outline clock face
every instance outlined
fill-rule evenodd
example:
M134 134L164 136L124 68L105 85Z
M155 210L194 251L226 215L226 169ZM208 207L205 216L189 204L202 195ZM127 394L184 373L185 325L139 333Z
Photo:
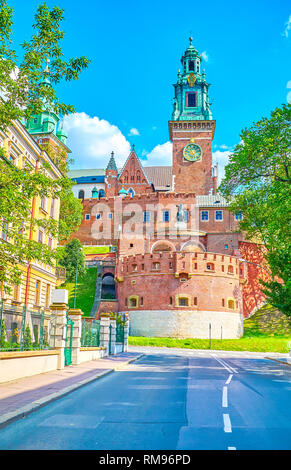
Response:
M183 155L184 159L188 160L193 162L201 160L202 156L202 148L198 145L194 143L190 143L186 145L183 150Z

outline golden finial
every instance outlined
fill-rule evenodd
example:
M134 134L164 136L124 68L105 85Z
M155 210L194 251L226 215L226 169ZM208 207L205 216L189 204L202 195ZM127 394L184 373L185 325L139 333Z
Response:
M189 37L190 45L191 47L192 45L193 37L191 36Z

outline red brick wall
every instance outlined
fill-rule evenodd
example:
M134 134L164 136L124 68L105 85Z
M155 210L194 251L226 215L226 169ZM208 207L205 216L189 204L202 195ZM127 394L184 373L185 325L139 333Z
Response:
M140 301L143 296L143 305L139 305L139 310L155 310L182 309L213 311L227 311L227 301L230 297L235 300L235 307L233 311L238 312L243 308L240 299L239 279L240 275L237 258L217 254L201 253L176 253L172 254L164 253L160 254L131 256L119 259L116 270L119 305L119 310L135 310L127 306L126 300L132 295L138 295ZM184 294L191 296L191 302L189 307L177 307L175 301L175 295ZM212 263L214 268L213 273L207 269L207 263ZM153 263L160 263L159 269L154 269ZM229 275L228 270L230 265L233 272ZM197 306L193 299L197 297ZM172 306L169 300L172 296ZM182 283L181 278L186 280ZM221 300L224 299L224 306Z
M245 269L247 270L247 283L243 285L242 291L243 297L243 312L245 317L249 316L252 312L252 310L260 306L265 300L265 296L262 292L262 286L260 283L260 279L266 281L270 280L270 277L266 271L259 266L257 264L267 268L263 253L264 253L264 247L255 243L241 241L239 244L239 250L242 258L254 264L242 263L246 265Z

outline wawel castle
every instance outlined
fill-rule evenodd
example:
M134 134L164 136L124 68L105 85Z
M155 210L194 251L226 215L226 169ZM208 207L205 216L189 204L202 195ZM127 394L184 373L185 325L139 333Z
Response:
M133 146L129 155L122 168L117 168L113 151L109 157L106 169L84 170L72 170L69 175L76 183L74 188L75 196L83 201L83 220L79 229L73 236L78 238L84 245L92 247L92 254L87 256L89 263L99 266L95 300L91 313L96 318L103 311L129 312L131 335L140 336L208 337L210 328L213 337L236 338L243 334L243 319L260 306L264 299L259 287L259 278L265 275L260 266L262 259L256 243L247 243L237 228L242 213L232 214L228 211L226 200L217 193L218 168L212 162L212 145L216 123L212 117L205 71L201 67L201 57L193 45L190 37L190 43L181 59L182 66L174 86L174 103L171 119L168 123L169 137L173 144L172 157L172 166L143 166ZM108 255L94 254L93 246L112 246L114 251Z
M128 312L130 319L130 333L137 336L208 337L210 328L212 337L237 338L243 334L243 318L249 315L263 303L264 297L260 290L259 279L265 275L260 266L263 261L257 245L246 241L237 228L242 214L230 214L225 199L217 193L218 168L212 162L212 145L216 122L212 116L209 101L209 88L205 72L201 67L201 57L191 42L181 58L181 65L174 88L174 101L171 119L168 123L169 137L173 145L171 166L143 166L133 146L122 168L117 168L113 151L108 157L107 168L92 170L72 170L69 175L75 183L74 193L83 203L83 220L77 232L71 235L93 250L87 256L88 265L97 266L98 271L95 298L90 315L96 319L103 312ZM47 142L60 146L67 154L66 137L57 115L50 112L44 112L24 124L16 123L0 139L15 165L29 164L34 167L48 161L52 178L60 178L60 171L38 144ZM57 283L56 268L32 262L23 267L22 284L11 295L10 302L27 302L30 306L49 307L51 291ZM44 201L36 199L33 203L36 216L59 218L59 201ZM56 246L57 240L43 240L40 233L35 231L30 235L40 242ZM108 254L98 254L94 247L111 247ZM47 76L47 87L51 85Z

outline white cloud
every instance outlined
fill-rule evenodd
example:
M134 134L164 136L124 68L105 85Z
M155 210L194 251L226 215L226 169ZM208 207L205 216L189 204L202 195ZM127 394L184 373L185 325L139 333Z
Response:
M155 147L154 148L150 153L143 151L142 154L144 157L146 154L146 159L142 160L143 165L148 166L170 166L172 163L172 143L168 141L163 144L160 144Z
M209 59L209 57L206 51L203 51L201 55L204 61L205 60L207 63Z
M291 29L291 15L290 15L288 20L285 24L285 28L282 34L282 36L286 36L284 37L288 38L290 29Z
M130 129L130 130L128 135L131 136L135 135L138 136L140 135L139 131L135 128L134 128Z
M83 112L69 115L64 117L64 128L68 135L68 145L72 151L72 156L75 162L74 167L79 169L92 168L105 168L109 160L111 152L114 151L117 166L121 167L128 156L130 152L131 147L125 136L121 132L117 126L113 125L107 121L96 116L92 117Z
M219 146L221 149L225 150L229 150L230 148L230 147L224 144L223 144Z
M219 163L218 164L218 185L220 184L222 179L223 179L225 172L225 167L228 163L229 161L229 157L232 153L232 152L228 150L222 151L218 150L213 153L213 164Z

